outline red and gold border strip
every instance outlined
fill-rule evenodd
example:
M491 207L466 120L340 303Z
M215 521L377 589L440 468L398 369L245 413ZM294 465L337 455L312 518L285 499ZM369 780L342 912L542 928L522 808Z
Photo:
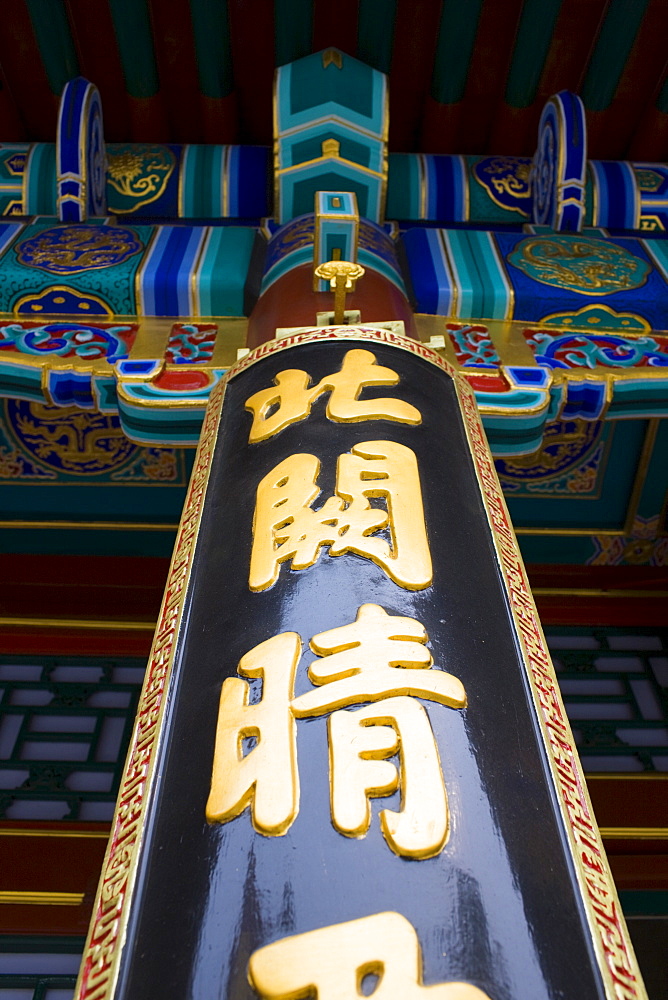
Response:
M511 611L541 731L576 874L607 998L611 1000L646 1000L647 996L630 940L596 821L576 748L513 528L484 433L473 390L463 378L457 378L456 383L467 434L500 566L506 586Z
M161 729L179 626L201 519L218 424L227 383L221 381L212 392L206 413L194 466L173 555L129 750L75 994L76 1000L101 1000L112 996L117 978L121 953L124 944L131 898L136 880L144 817L161 740Z
M371 325L306 328L297 328L294 334L266 342L241 359L227 371L226 378L230 379L252 365L266 357L290 348L319 341L340 341L345 340L362 341L367 340L388 345L405 350L418 355L426 361L439 367L454 379L456 375L456 369L433 350L416 341L400 335L387 328Z

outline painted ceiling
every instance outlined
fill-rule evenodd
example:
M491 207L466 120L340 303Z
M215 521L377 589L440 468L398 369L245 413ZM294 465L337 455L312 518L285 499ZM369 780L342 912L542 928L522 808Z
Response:
M139 446L125 438L117 417L18 399L0 400L0 549L6 553L32 551L57 553L92 552L99 554L169 556L172 547L193 459L193 449ZM531 563L568 563L598 566L668 565L668 466L664 459L668 446L668 422L656 420L590 420L556 419L548 423L541 449L534 455L497 458L496 465L525 558Z
M533 155L540 112L548 96L564 88L580 93L586 107L590 157L655 161L668 158L668 88L665 40L668 17L665 0L337 0L94 0L4 0L0 52L0 139L54 141L59 96L65 83L80 73L95 83L102 94L107 141L272 143L272 84L275 67L332 45L389 74L391 115L389 150Z

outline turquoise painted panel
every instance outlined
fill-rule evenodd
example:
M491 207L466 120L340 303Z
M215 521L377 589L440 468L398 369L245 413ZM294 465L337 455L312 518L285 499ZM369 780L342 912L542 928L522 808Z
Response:
M338 58L328 62L322 53L316 53L279 68L277 72L277 126L279 135L286 130L310 124L314 119L336 116L379 138L384 135L386 120L386 76L347 54L338 53Z
M41 296L50 291L54 292L53 302L58 298L57 292L64 287L78 293L83 301L90 299L100 304L104 312L128 315L135 312L134 278L152 229L146 227L108 226L98 219L76 226L59 226L55 220L41 220L26 227L5 252L0 262L0 311L7 312L28 308L31 301L42 311Z
M362 174L352 165L331 158L326 161L309 166L298 167L288 173L283 173L280 178L280 216L279 221L283 222L313 211L315 193L320 190L335 190L339 188L356 193L360 215L376 222L380 219L383 191L383 182L380 176Z
M322 144L325 140L333 139L339 142L339 154L340 158L382 174L384 167L384 147L382 143L368 140L358 132L341 123L326 120L310 126L305 126L294 134L281 137L278 164L281 169L296 166L323 157Z
M386 172L387 108L387 79L382 73L335 49L327 49L277 69L275 99L275 149L277 165L278 205L274 208L280 224L312 210L314 194L319 190L350 190L357 195L360 215L381 222L384 212Z
M198 314L205 316L244 316L244 290L251 256L256 234L254 229L238 227L212 227L203 251L199 266L197 283L199 300Z
M35 143L31 148L26 161L26 202L23 209L25 215L55 215L57 210L56 143Z
M24 227L12 222L0 226L0 312L99 315L191 316L196 314L243 316L246 278L256 232L253 227L147 226L107 225L103 219L76 225L58 225L55 220L43 220Z

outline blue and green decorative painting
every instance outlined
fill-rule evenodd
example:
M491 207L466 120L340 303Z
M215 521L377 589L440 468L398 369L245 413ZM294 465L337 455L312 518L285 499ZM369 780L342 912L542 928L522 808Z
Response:
M347 190L356 193L360 214L377 223L383 220L387 169L387 79L384 74L335 49L328 49L277 68L275 89L275 176L277 200L275 211L278 221L283 223L313 210L314 196L318 190Z
M403 238L418 312L470 319L512 319L532 323L540 322L546 316L576 314L588 306L599 304L617 313L633 314L646 323L648 328L665 329L668 310L668 250L661 240L643 240L635 238L606 238L587 232L578 234L538 232L532 235L497 231L416 228L405 231Z
M127 315L135 312L134 278L151 230L146 227L110 226L103 221L93 220L81 225L56 225L51 220L36 222L26 227L4 252L0 269L0 312L22 311L21 307L27 296L32 303L48 308L54 304L48 297L64 293L63 285L73 294L83 296L82 302L91 296L106 312ZM46 301L40 302L40 296L46 296Z
M217 227L192 225L136 226L108 224L105 219L92 219L83 224L61 225L55 220L43 220L27 225L8 223L0 224L0 312L28 314L43 313L88 315L205 316L244 316L245 289L256 233L254 227L238 226Z
M58 407L17 399L2 400L0 430L0 484L22 485L29 483L43 483L106 486L116 485L169 486L181 488L186 487L191 455L180 449L139 447L124 436L117 417L83 412L77 408Z
M504 492L508 498L551 497L575 500L588 499L600 499L610 451L616 427L612 422L575 420L555 420L546 425L543 444L538 454L496 460L496 466Z
M597 422L561 419L547 424L543 445L538 454L496 460L496 465L515 527L566 529L586 529L621 530L624 525L645 438L647 422L642 420Z
M533 322L541 315L555 311L578 310L590 299L602 300L617 311L631 311L641 314L654 328L663 329L668 302L668 284L643 241L636 239L604 239L583 234L579 235L564 234L538 235L520 238L514 234L496 233L494 237L501 256L505 259L515 298L514 318Z

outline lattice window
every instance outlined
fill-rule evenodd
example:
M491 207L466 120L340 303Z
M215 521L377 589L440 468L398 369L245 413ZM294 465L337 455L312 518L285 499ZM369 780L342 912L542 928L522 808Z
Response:
M107 821L111 820L145 667L143 661L127 659L1 657L0 662L0 818L14 820L54 820ZM548 628L548 640L585 772L611 772L668 771L668 630L563 628Z
M72 1000L77 976L41 975L0 975L0 1000Z
M553 628L545 630L577 745L586 772L609 772L668 771L668 631L624 628Z
M0 1000L69 1000L73 997L83 944L81 939L69 939L25 937L0 937Z
M1 657L0 665L0 818L15 820L52 820L111 821L145 667L143 660L112 660L92 658L53 658Z

